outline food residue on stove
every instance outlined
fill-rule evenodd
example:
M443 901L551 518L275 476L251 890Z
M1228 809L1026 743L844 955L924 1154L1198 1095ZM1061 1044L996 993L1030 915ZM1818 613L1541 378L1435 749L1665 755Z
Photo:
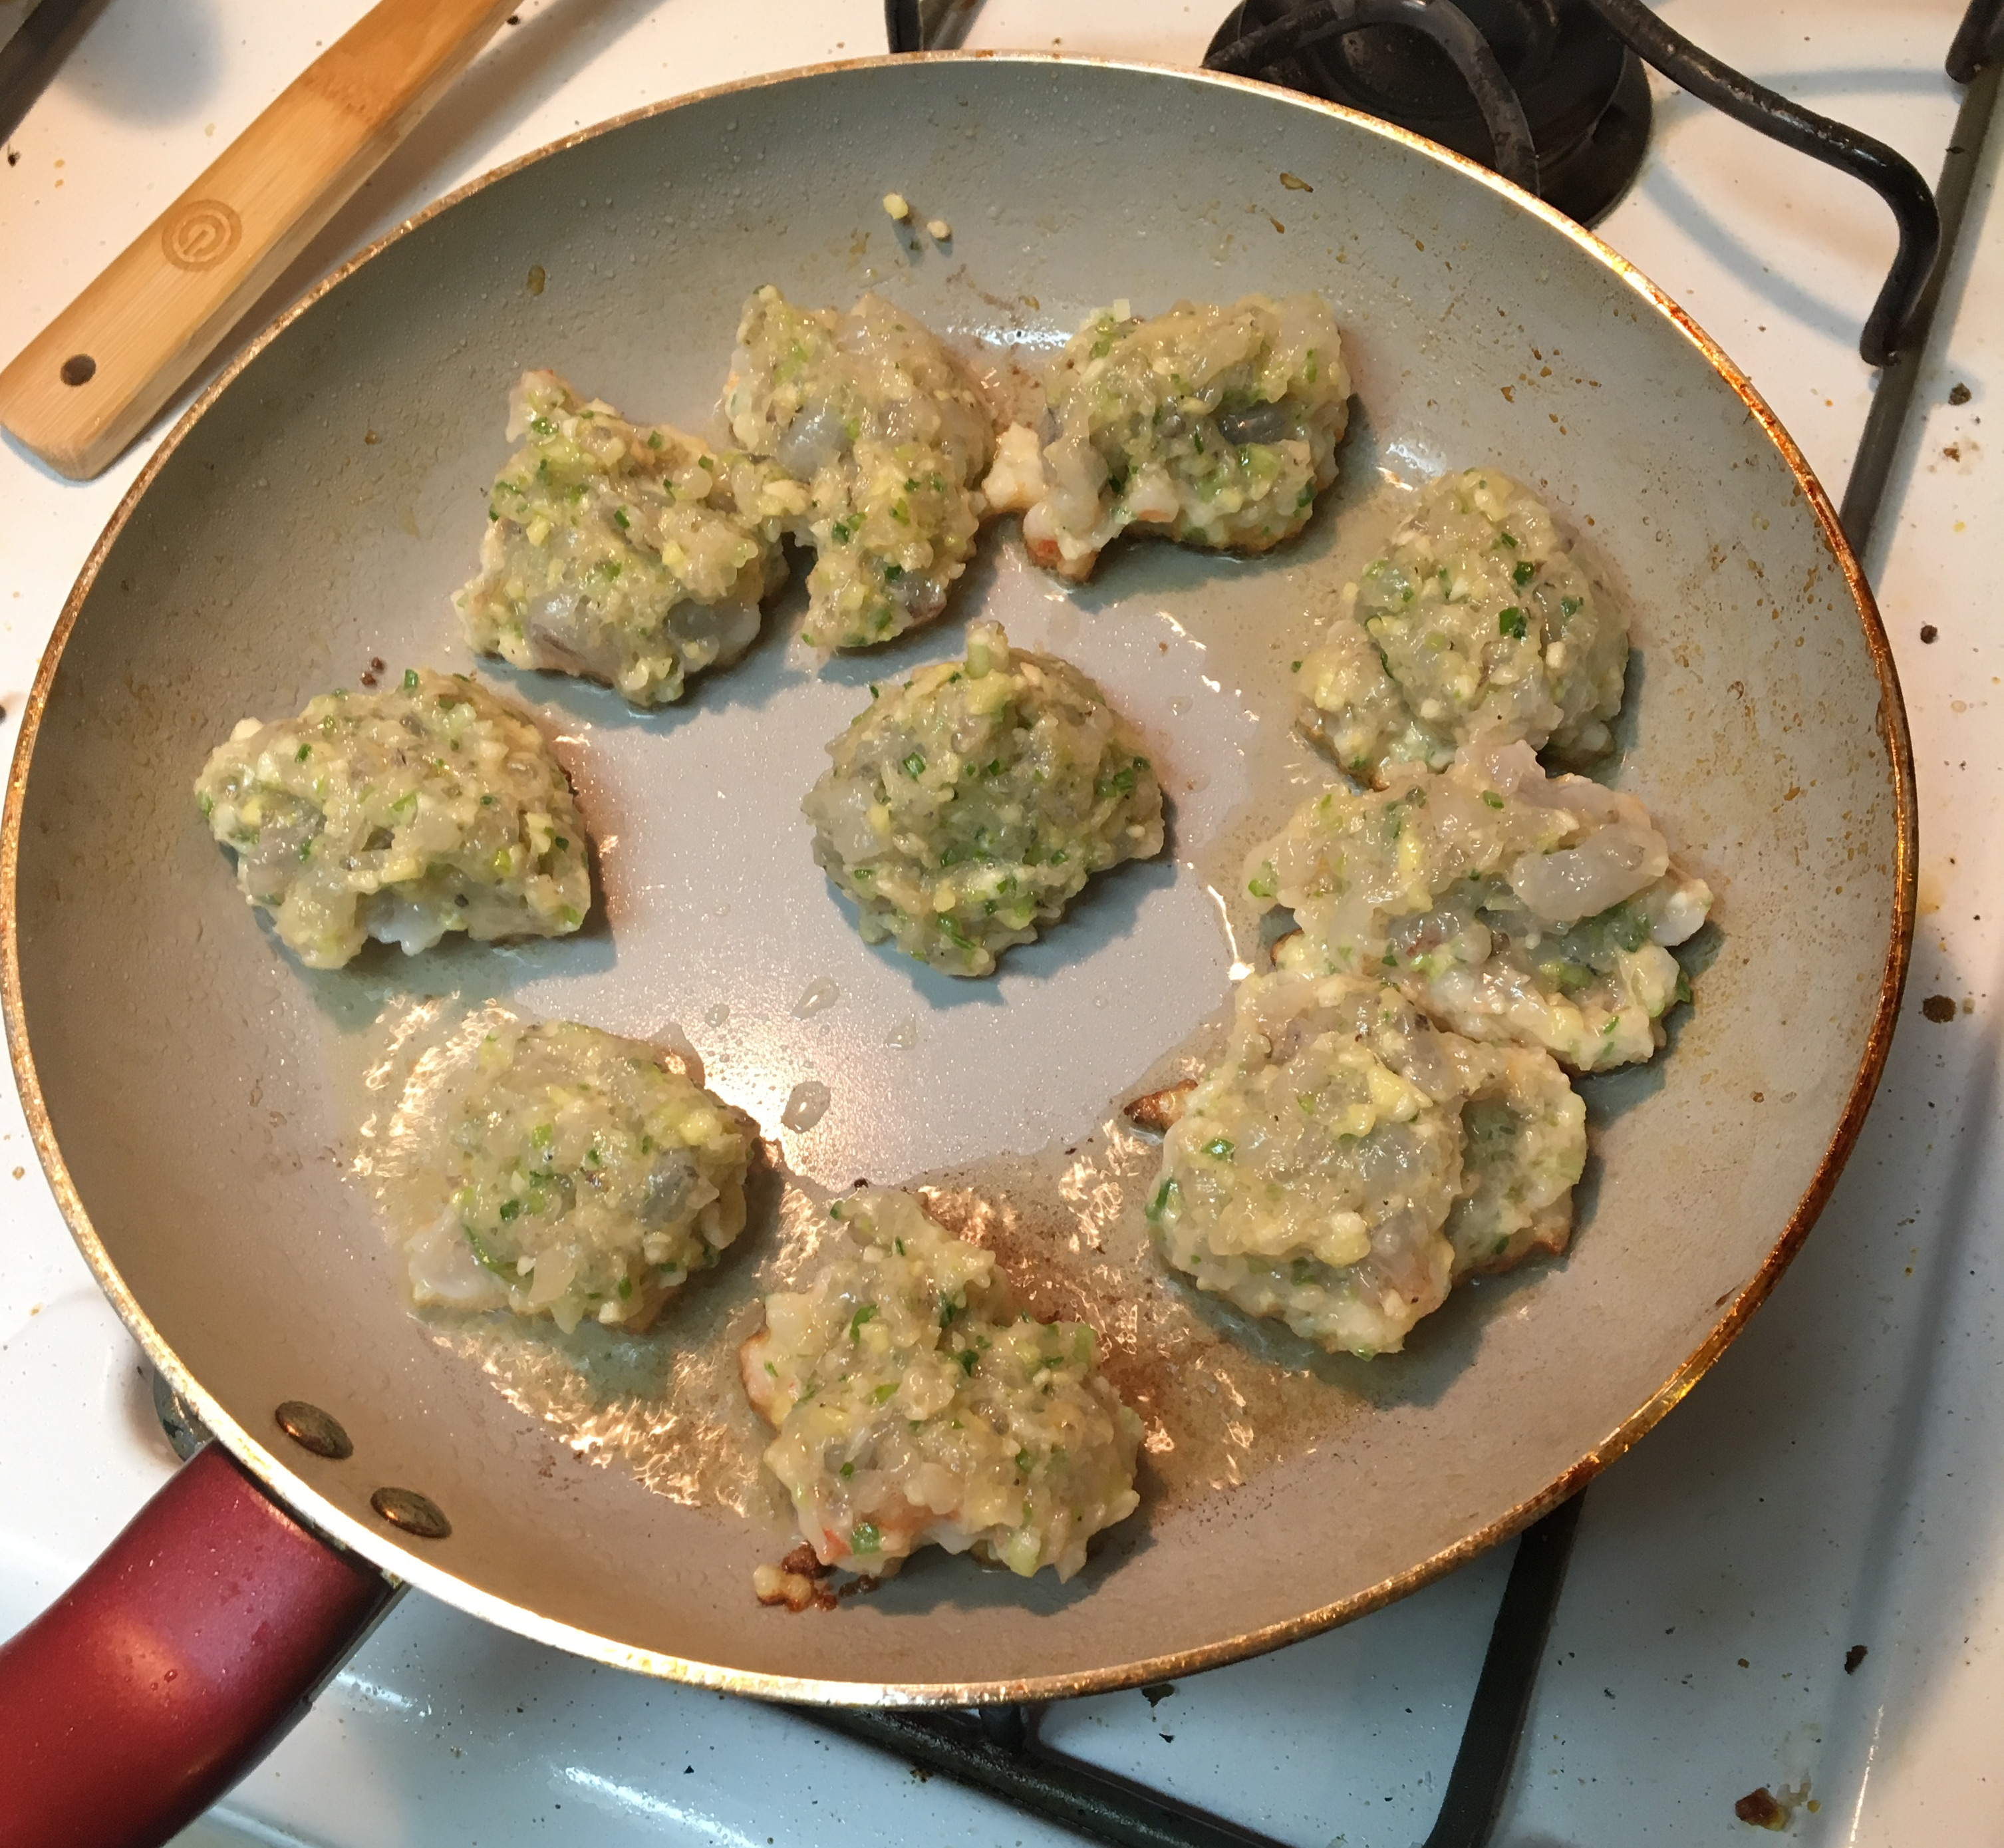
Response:
M1786 1828L1789 1814L1764 1785L1736 1801L1732 1809L1737 1819L1749 1825L1776 1831Z
M1761 1786L1736 1801L1733 1807L1736 1817L1743 1822L1773 1832L1786 1830L1796 1808L1805 1808L1813 1815L1819 1811L1822 1805L1810 1795L1810 1780L1804 1776L1799 1787L1784 1786L1777 1792Z

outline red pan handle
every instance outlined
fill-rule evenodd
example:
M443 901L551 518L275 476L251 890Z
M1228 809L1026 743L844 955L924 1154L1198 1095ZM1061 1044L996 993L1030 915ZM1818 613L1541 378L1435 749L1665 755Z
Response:
M368 1564L333 1548L285 1513L220 1447L210 1443L176 1472L67 1593L0 1650L0 1848L159 1848L257 1763L303 1714L308 1697L344 1659L392 1594L390 1583Z

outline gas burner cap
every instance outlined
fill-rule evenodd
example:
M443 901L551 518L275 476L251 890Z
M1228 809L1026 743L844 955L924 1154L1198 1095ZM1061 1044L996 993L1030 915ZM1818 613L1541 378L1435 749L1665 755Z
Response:
M1584 0L1455 0L1487 42L1521 100L1537 150L1542 195L1548 203L1585 225L1596 222L1620 198L1641 164L1651 121L1650 94L1644 68ZM1338 103L1403 127L1491 166L1491 135L1465 82L1444 50L1422 33L1398 24L1371 24L1319 39L1266 65L1258 74L1266 80ZM1242 0L1222 24L1206 54L1208 62L1245 35L1302 9L1311 0Z

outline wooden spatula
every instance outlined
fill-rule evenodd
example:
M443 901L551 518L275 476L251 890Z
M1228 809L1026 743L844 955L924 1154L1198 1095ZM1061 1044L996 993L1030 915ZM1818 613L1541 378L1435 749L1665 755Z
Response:
M285 90L215 161L0 373L0 423L65 476L89 479L108 466L207 357L234 323L427 111L520 0L382 0Z

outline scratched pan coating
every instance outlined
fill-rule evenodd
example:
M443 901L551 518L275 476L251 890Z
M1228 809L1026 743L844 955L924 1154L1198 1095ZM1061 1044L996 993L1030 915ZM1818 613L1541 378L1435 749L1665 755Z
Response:
M1589 237L1476 168L1342 110L1217 77L1047 58L946 57L827 68L699 96L573 139L450 199L329 280L208 391L143 474L79 580L37 684L9 787L4 838L9 1042L41 1155L84 1252L140 1341L236 1455L323 1531L447 1601L597 1659L750 1692L838 1702L982 1701L1102 1689L1233 1659L1375 1608L1519 1528L1629 1446L1687 1390L1772 1286L1835 1180L1883 1063L1911 935L1914 799L1902 712L1880 624L1820 489L1747 382L1675 309ZM1481 459L1538 484L1630 599L1639 647L1619 771L1718 893L1718 941L1671 1057L1596 1090L1593 1175L1573 1254L1456 1301L1398 1357L1309 1369L1204 1322L1237 1379L1270 1369L1273 1426L1207 1485L1158 1446L1144 1510L1062 1590L934 1556L878 1595L794 1618L752 1604L750 1572L784 1543L748 1464L734 1499L633 1468L632 1417L612 1434L507 1374L494 1345L412 1316L353 1157L353 1050L391 991L454 987L643 1035L677 1022L710 1057L715 1082L772 1128L794 1082L828 1082L829 1114L783 1150L804 1183L721 1269L784 1264L811 1220L811 1184L1021 1176L1024 1212L990 1232L1027 1278L1078 1231L1042 1211L1137 1156L1102 1130L1109 1103L1215 1016L1235 952L1210 894L1267 772L1290 764L1285 646L1326 599L1381 471L1407 479ZM1095 304L1319 289L1343 322L1358 399L1342 496L1294 549L1255 563L1130 550L1073 596L1028 570L1007 523L944 625L889 657L815 672L778 636L674 711L643 717L578 685L491 670L560 735L598 840L607 911L571 942L303 973L240 902L188 789L205 754L245 714L281 717L370 659L468 668L446 598L471 567L512 377L547 363L636 416L700 424L717 390L739 302L767 279L800 301L844 303L874 285L951 333L1046 347ZM872 678L941 656L976 606L1098 674L1159 746L1175 809L1173 862L1127 870L993 985L957 987L862 947L810 861L797 799ZM334 1411L355 1440L349 1460L313 1458L277 1434L272 1408L296 1398ZM450 1515L450 1539L407 1540L370 1510L383 1484L421 1489ZM730 1321L727 1295L664 1318L660 1377ZM709 1370L713 1406L664 1410L716 1448L756 1440ZM892 188L955 229L948 247L897 233L878 202ZM843 998L808 1019L791 1004L822 977ZM1141 1261L1128 1283L1136 1303L1168 1298ZM1147 1387L1145 1313L1129 1370Z

